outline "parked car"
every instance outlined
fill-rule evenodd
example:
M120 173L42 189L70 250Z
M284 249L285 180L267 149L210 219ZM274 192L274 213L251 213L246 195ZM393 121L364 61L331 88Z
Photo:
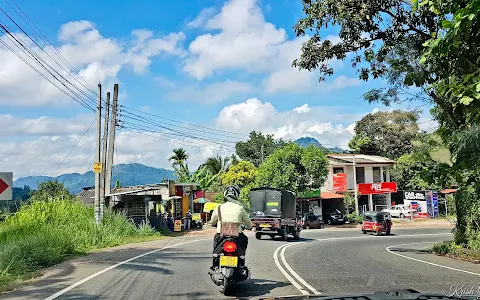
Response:
M305 215L304 216L302 219L302 226L304 229L317 228L323 228L324 224L323 220L322 220L315 215L310 213Z
M412 210L406 205L395 205L388 209L383 209L382 212L389 213L392 217L405 218L405 217L410 218L412 214ZM413 210L413 213L415 213L415 210Z
M344 215L337 209L335 209L330 211L329 211L326 216L327 222L329 225L336 224L344 224L346 223L346 219Z

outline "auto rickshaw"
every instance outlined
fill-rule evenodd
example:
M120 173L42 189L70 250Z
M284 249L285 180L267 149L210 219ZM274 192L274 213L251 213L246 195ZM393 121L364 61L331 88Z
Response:
M390 215L387 213L382 212L370 211L363 214L364 219L362 225L362 231L364 235L368 232L374 232L377 236L383 234L390 235L392 223Z

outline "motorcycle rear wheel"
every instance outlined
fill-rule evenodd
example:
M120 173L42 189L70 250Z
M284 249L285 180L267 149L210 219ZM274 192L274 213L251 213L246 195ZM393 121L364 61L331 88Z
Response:
M230 295L233 290L234 290L235 286L235 281L231 281L224 278L222 287L221 292L226 296Z

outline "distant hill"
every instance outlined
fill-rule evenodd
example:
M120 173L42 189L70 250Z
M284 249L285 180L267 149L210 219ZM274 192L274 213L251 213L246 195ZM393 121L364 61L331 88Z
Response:
M174 171L161 168L156 168L147 166L140 164L135 163L131 164L122 164L113 167L112 182L113 187L118 178L122 186L128 186L159 183L165 178L170 179L175 179ZM41 176L30 176L18 179L14 181L14 187L18 187L23 188L26 184L32 189L36 189L39 183L56 179L60 182L63 182L65 186L73 195L81 192L82 188L87 187L94 186L94 174L92 170L83 174L76 173L68 174L64 174L57 177Z
M346 151L338 147L330 148L323 147L315 138L309 137L303 137L296 140L295 141L299 146L304 148L309 146L312 145L316 147L323 148L327 149L329 152L338 153L345 153Z

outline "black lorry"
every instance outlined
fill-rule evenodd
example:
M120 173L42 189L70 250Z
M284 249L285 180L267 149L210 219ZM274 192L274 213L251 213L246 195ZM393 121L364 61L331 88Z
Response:
M250 195L250 207L252 223L255 229L257 239L261 239L262 235L267 235L273 238L276 236L281 236L283 240L288 240L288 236L292 235L294 239L299 239L301 228L301 223L296 214L296 196L294 192L268 187L251 188Z

